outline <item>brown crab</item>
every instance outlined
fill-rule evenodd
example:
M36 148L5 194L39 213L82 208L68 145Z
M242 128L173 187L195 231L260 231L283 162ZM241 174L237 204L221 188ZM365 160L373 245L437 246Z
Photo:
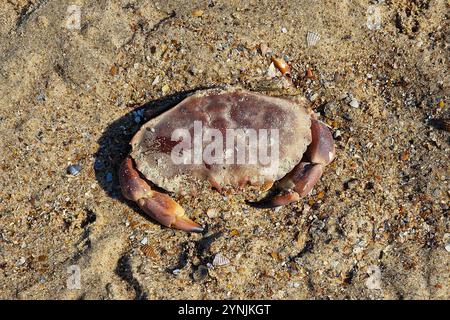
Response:
M253 203L254 206L267 208L285 205L298 200L309 193L320 178L326 165L334 159L335 147L331 133L325 124L316 119L313 112L307 109L307 102L303 99L292 100L268 96L239 89L214 89L199 92L188 97L171 109L144 124L131 140L131 151L122 164L119 173L120 184L124 197L136 202L142 210L163 225L191 232L200 232L204 229L186 216L182 207L168 195L155 189L161 189L178 194L188 193L193 194L212 187L220 191L231 188L240 189L250 185L269 190L271 196ZM271 163L249 162L250 157L255 155L262 144L253 145L247 131L257 133L256 137L265 141L271 154L278 152L278 159L273 158ZM206 161L200 157L197 151L201 150L203 156L208 148L210 156L216 161ZM199 133L195 131L200 123L202 141L195 140ZM242 146L246 150L243 157L238 161L239 151ZM215 147L227 146L223 152L210 147L213 142ZM269 131L271 135L264 140L261 134ZM229 131L235 134L228 136ZM238 140L241 144L236 146Z

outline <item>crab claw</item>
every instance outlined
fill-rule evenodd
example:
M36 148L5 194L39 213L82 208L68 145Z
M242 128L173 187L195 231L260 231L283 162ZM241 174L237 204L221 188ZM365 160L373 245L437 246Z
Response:
M202 232L203 228L198 224L191 220L186 216L183 208L175 201L167 195L153 190L145 180L141 178L138 172L134 167L133 161L129 155L122 163L119 173L119 178L122 191L124 197L137 203L142 210L155 220L165 226L179 229L190 232Z
M308 147L305 157L307 160L313 163L318 163L326 165L332 162L335 156L335 146L333 138L331 133L327 126L322 122L315 119L311 119L311 131L312 139L311 143Z
M322 175L325 166L334 160L335 154L335 145L330 131L325 124L313 118L311 120L311 130L312 140L301 162L290 172L278 182L277 187L279 193L271 197L255 203L251 203L252 206L260 208L269 208L286 205L290 203L298 201L302 197L310 193L314 186L319 180Z
M279 187L283 190L293 190L301 196L304 196L310 193L314 186L320 178L323 172L323 165L301 162L287 175L280 181Z
M300 195L296 192L281 192L279 194L257 202L246 202L250 205L256 208L273 208L286 205L290 203L299 201L300 197Z

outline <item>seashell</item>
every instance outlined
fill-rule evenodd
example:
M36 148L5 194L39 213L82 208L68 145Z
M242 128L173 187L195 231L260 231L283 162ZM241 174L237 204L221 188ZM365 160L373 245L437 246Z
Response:
M437 129L442 130L449 132L450 132L450 119L430 119L429 122L430 125Z
M307 32L307 36L306 38L308 47L310 47L316 45L320 39L320 35L317 33L310 31Z
M267 71L267 77L272 78L274 78L276 75L276 69L274 63L271 63Z
M141 246L140 249L143 253L146 256L154 259L158 257L157 256L152 246L148 245L149 244L145 244Z
M220 253L217 253L214 258L213 261L213 266L222 266L226 265L230 263L230 260L224 256Z
M275 66L282 74L283 75L287 74L290 75L290 69L289 65L285 62L285 60L281 58L277 58L273 56L271 59L271 60Z

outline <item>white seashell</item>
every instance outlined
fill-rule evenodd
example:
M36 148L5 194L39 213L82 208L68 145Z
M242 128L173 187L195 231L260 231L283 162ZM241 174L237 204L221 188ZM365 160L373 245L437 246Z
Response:
M216 266L221 266L226 265L230 263L230 260L224 256L220 253L217 253L214 258L213 261L213 265Z
M206 213L209 218L215 218L219 215L218 214L217 210L213 208L209 208Z
M276 77L276 73L277 71L273 62L272 62L269 67L267 71L267 76L270 78L272 78Z
M316 45L320 39L320 35L314 32L310 31L308 31L306 41L307 39L307 45L310 47Z

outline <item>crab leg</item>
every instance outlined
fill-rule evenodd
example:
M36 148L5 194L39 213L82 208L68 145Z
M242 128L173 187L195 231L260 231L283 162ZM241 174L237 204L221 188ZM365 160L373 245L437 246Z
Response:
M190 232L202 232L203 228L198 224L189 219L185 214L184 209L175 201L167 195L153 190L145 180L140 177L139 172L135 169L133 159L128 155L121 165L119 173L119 178L122 191L124 197L137 203L141 209L151 217L160 223L165 226L179 229Z
M319 180L323 172L325 166L331 162L335 156L335 148L333 138L328 128L321 122L315 119L311 119L311 128L312 140L301 162L290 172L280 180L277 187L281 191L277 195L258 204L259 207L275 207L285 205L297 201L302 197L310 193L314 186Z

